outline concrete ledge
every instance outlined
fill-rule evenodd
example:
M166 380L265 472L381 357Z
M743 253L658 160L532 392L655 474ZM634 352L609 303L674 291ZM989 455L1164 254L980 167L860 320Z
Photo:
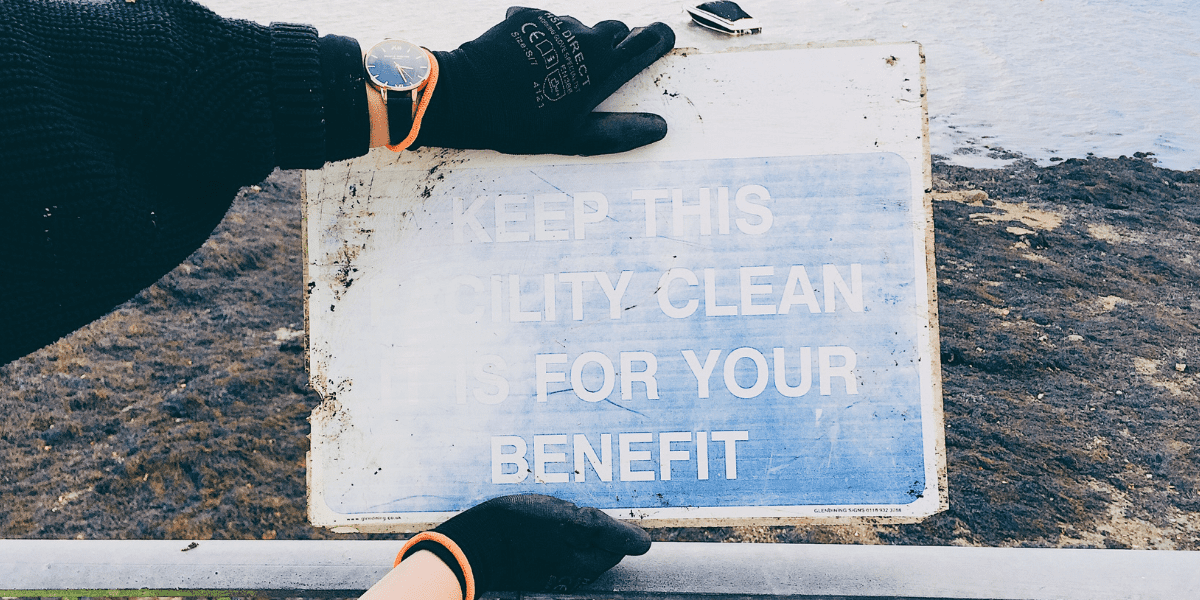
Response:
M1200 598L1200 552L1101 550L756 544L656 543L648 555L628 559L574 598L747 597L751 596L865 598L1060 599L1077 600ZM67 596L146 595L146 590L160 590L165 595L228 595L231 590L257 596L355 596L385 574L400 544L392 541L114 541L0 540L0 596Z

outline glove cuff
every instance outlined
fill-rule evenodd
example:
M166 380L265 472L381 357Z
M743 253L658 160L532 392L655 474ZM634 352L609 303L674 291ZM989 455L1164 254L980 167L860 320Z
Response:
M427 550L432 552L448 566L457 578L464 594L464 600L476 600L476 588L472 570L464 552L452 539L443 534L433 531L426 531L418 534L407 541L398 554L394 562L394 567L400 564L402 560L412 554L422 550Z
M457 148L490 148L503 136L499 133L507 124L505 104L508 100L496 90L504 89L492 69L477 64L460 48L450 51L431 51L439 69L437 92L431 99L421 127L413 146L427 146Z
M410 147L429 146L447 146L448 142L453 143L458 133L470 116L465 114L455 114L454 108L457 92L454 74L462 72L460 51L430 51L438 65L440 82L438 99L431 99L416 139Z

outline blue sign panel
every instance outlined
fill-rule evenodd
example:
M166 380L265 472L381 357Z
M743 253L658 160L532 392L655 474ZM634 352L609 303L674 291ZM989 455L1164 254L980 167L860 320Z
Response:
M928 325L923 238L908 163L893 153L455 170L424 188L425 199L397 217L397 231L375 233L380 248L395 239L393 259L354 274L353 292L369 299L370 320L346 321L343 332L368 358L345 368L356 392L373 396L369 410L354 408L337 444L362 444L360 464L342 465L324 475L324 502L341 514L457 511L504 493L539 492L602 508L789 506L904 506L926 493L928 471L922 412L922 329ZM378 177L371 187L373 207L406 193Z

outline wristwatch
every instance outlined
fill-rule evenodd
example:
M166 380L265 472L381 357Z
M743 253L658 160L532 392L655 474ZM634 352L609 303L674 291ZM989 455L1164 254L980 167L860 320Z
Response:
M371 84L379 90L387 109L390 140L392 144L399 144L409 136L414 124L414 105L428 82L433 68L430 54L422 48L410 42L396 39L387 39L374 45L364 56L364 65Z

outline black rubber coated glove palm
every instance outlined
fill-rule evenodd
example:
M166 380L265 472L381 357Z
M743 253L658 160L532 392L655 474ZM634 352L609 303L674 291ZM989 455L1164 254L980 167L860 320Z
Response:
M508 10L506 20L452 52L434 52L439 64L439 78L415 144L457 148L486 148L514 154L547 153L593 155L627 151L662 139L666 133L666 122L658 115L643 113L592 113L596 106L642 70L673 48L675 36L666 24L656 23L631 31L620 21L603 21L590 28L570 17L559 17L543 10L515 7Z
M486 590L544 592L567 592L592 581L619 562L626 555L642 555L650 549L650 536L639 527L618 521L595 508L581 508L570 502L543 495L530 494L499 497L475 506L452 518L434 529L452 539L466 555L475 579L476 595Z

